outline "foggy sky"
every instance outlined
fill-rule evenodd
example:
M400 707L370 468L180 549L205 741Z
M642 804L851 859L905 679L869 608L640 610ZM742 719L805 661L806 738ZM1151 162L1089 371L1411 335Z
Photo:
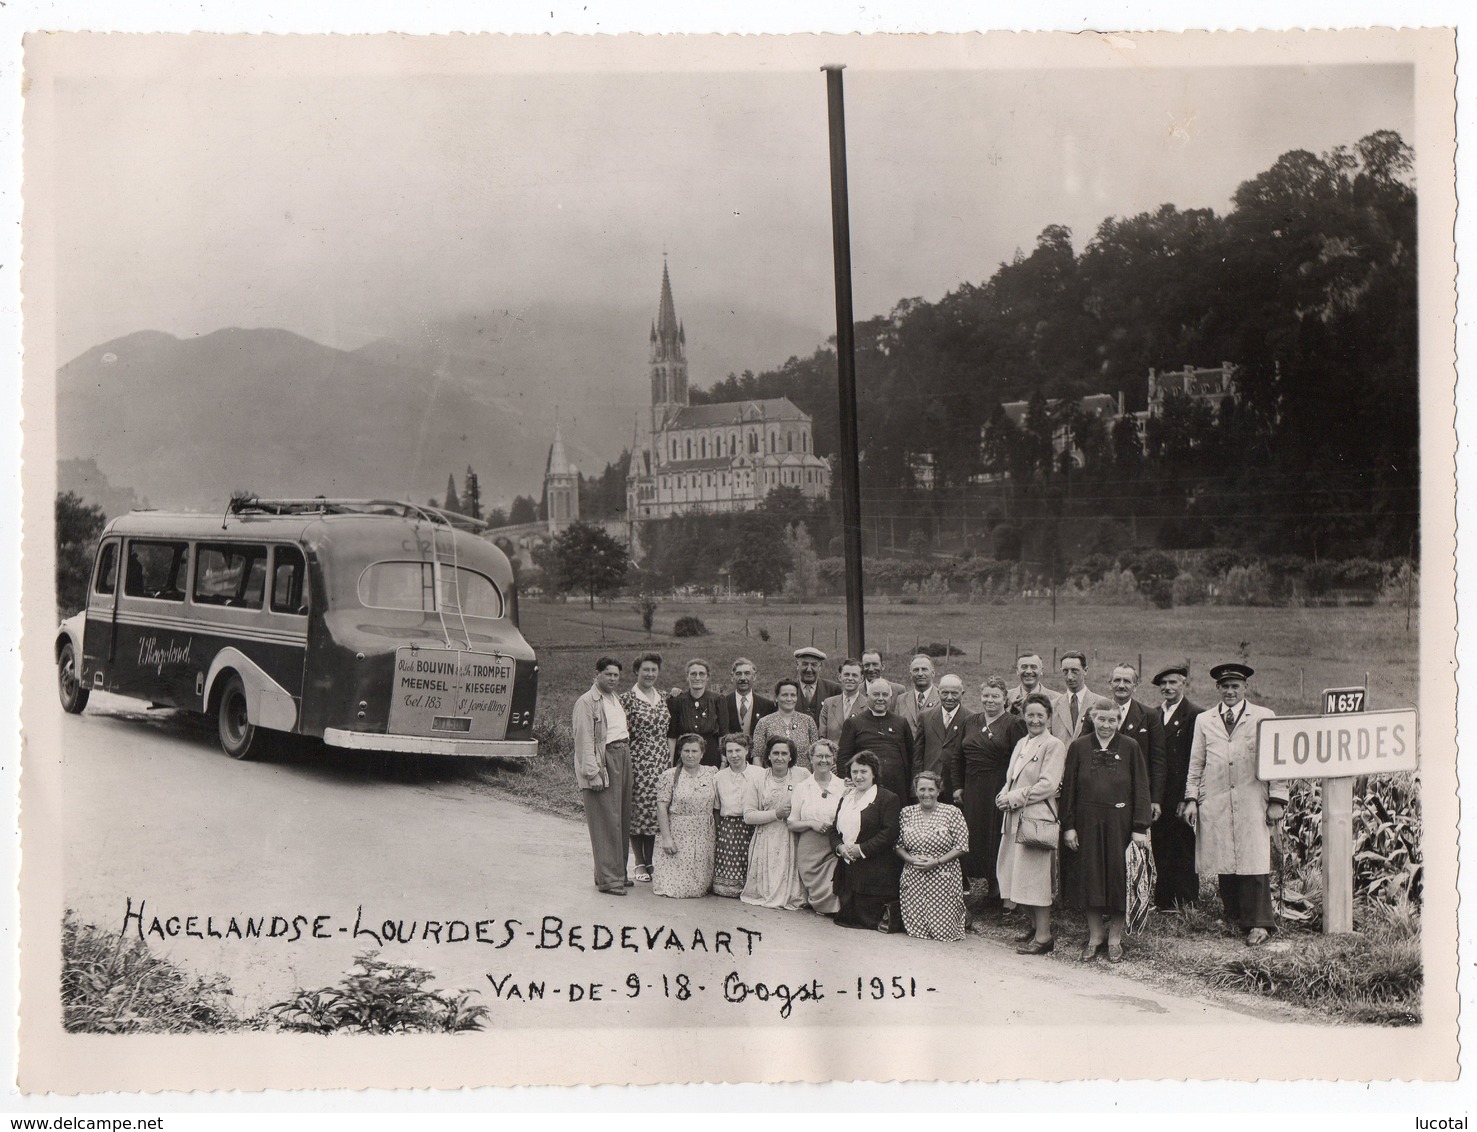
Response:
M825 81L810 64L749 70L577 73L441 70L422 62L415 74L327 73L248 53L232 68L92 69L57 81L54 123L58 362L118 335L146 328L191 336L227 326L275 326L345 349L443 315L555 298L597 302L634 291L654 298L654 266L665 249L681 298L783 313L817 327L817 341L834 330ZM845 73L856 315L882 314L903 296L935 299L964 282L980 282L1048 224L1068 224L1080 251L1106 215L1131 215L1165 203L1226 211L1234 188L1294 147L1319 152L1386 127L1412 139L1411 69L1391 66L875 71L852 65Z

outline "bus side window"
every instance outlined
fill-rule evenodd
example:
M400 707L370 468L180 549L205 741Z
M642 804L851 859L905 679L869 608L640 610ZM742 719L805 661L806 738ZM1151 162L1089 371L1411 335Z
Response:
M306 615L307 607L304 587L305 563L301 550L292 546L276 546L274 550L271 608L273 612Z
M267 565L267 548L263 546L201 543L197 548L193 599L197 604L220 605L242 608L261 609Z
M116 586L118 542L114 541L107 541L99 552L94 592L103 595L112 595Z
M176 601L184 601L184 581L189 557L187 543L137 540L130 540L124 584L125 595Z

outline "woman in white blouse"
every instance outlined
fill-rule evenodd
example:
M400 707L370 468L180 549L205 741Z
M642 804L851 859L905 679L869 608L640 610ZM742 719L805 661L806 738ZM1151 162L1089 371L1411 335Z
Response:
M821 739L811 748L811 776L794 789L792 809L787 823L790 830L797 834L796 857L797 871L809 905L816 914L834 916L841 905L834 892L833 883L837 859L832 850L830 836L845 789L846 783L835 775L836 747L830 740Z

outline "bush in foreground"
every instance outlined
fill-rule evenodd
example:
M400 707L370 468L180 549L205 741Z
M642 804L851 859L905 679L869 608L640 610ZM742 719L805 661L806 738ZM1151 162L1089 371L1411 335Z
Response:
M208 978L192 977L171 960L153 955L143 940L126 941L124 936L77 921L73 912L67 909L63 919L61 993L64 1028L73 1033L174 1033L219 1032L240 1029L243 1024L226 1001L232 993L229 981L222 974Z
M470 1002L475 992L465 990L453 995L425 988L433 973L412 965L381 962L375 950L357 955L354 968L336 984L311 991L298 988L290 999L270 1006L268 1012L284 1031L324 1034L342 1031L360 1033L451 1033L482 1029L488 1008Z

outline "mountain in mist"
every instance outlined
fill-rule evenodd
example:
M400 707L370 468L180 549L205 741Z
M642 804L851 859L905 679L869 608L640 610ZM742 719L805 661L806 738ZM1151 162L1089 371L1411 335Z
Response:
M58 369L58 458L93 460L112 481L126 483L156 506L216 509L238 488L280 496L324 494L351 497L442 498L448 473L460 480L469 464L477 471L487 505L538 492L556 410L571 457L587 473L596 473L630 443L634 415L647 399L647 335L650 316L632 308L545 304L421 323L349 352L283 330L230 328L186 339L145 330L96 346ZM825 333L780 319L695 308L687 320L692 384L708 386L734 370L763 368L814 349Z

